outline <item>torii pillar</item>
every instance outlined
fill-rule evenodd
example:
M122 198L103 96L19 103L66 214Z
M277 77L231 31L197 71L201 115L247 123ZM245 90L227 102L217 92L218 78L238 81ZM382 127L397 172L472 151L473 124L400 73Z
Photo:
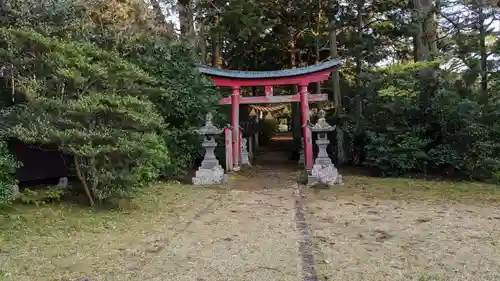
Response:
M240 112L239 114L240 100L240 87L236 85L232 86L231 105L232 109L231 114L232 138L233 138L232 144L233 144L232 152L233 150L233 163L234 167L240 167L240 158L239 154L241 145L239 142L240 131L239 118Z
M299 87L301 115L302 134L304 142L304 156L305 164L307 169L312 169L313 163L313 154L312 139L312 135L311 131L309 127L310 116L309 111L309 103L308 84L300 84Z

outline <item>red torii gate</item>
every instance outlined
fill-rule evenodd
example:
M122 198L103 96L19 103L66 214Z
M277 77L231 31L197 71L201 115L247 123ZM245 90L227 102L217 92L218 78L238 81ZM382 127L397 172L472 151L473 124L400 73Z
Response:
M311 169L313 165L313 152L311 132L308 125L309 121L309 102L324 101L328 99L328 94L308 94L308 84L327 80L332 72L337 71L341 65L340 60L330 60L325 62L310 66L286 70L270 71L242 71L226 70L205 66L199 66L198 69L201 73L208 75L217 87L232 87L232 93L231 97L222 98L218 104L231 104L232 110L232 140L233 162L234 166L239 166L239 159L238 154L240 150L239 129L239 104L265 104L276 103L301 102L301 113L302 133L304 140L304 155L306 168ZM299 89L299 93L295 95L279 96L273 96L272 87L276 85L298 85ZM240 87L251 87L254 86L265 86L265 96L240 97Z

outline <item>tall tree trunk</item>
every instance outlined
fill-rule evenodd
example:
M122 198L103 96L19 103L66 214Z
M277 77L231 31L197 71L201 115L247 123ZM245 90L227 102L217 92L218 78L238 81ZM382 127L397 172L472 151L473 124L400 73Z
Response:
M194 16L191 0L178 0L178 4L179 20L181 36L182 40L187 44L188 48L194 49L195 44L194 41L195 39L194 24L193 20Z
M342 98L341 94L340 85L339 73L336 71L332 73L331 82L332 80L332 88L334 104L334 116L337 121L336 136L336 152L337 162L339 165L344 164L347 160L347 156L344 138L345 140L344 133L342 126L342 122L340 119L342 108ZM336 22L336 18L334 6L333 1L331 1L331 10L329 30L330 50L330 58L334 59L338 59L337 33Z
M412 14L412 22L414 30L413 38L414 42L414 61L420 61L425 60L425 45L423 41L424 37L424 30L422 24L423 13L421 5L420 0L412 0L413 7Z
M193 15L191 7L191 1L189 0L178 0L177 7L179 15L179 19L180 29L181 35L183 36L187 35L191 31L193 23Z
M166 21L165 16L162 11L162 9L159 0L149 0L149 2L153 9L155 15L155 19L158 25L162 27L162 29L164 29L165 36L168 38L174 38L174 28L171 24Z
M438 54L437 41L437 28L436 11L433 5L433 0L413 0L414 7L413 22L416 28L414 36L415 38L415 61L431 61ZM428 67L421 69L419 81L425 89L419 97L420 101L420 105L423 109L427 107L431 97L435 94L438 87L437 73L435 67ZM435 1L439 6L439 0Z
M481 79L480 84L480 103L484 104L488 103L489 98L488 91L488 75L487 62L488 56L486 46L486 17L484 11L485 4L484 0L480 0L478 4L479 5L478 10L479 20L478 18L479 40L480 64L480 75Z
M434 45L438 42L435 41L437 32L434 20L434 14L435 16L432 0L420 0L420 5L422 13L423 18L423 22L421 24L421 28L423 32L423 36L422 41L424 45L422 56L422 60L432 60L432 50L434 49ZM437 44L435 48L437 49Z
M322 12L321 0L319 0L319 9L317 21L317 28L316 33L314 37L315 41L315 63L319 63L320 61L320 40L321 32L320 27ZM320 94L321 92L321 83L316 81L314 89L316 94Z
M362 48L361 44L363 43L363 7L366 0L357 0L356 11L357 11L356 28L356 44L357 42L355 57L355 74L356 92L357 90L356 99L357 116L356 119L356 132L358 135L361 131L362 108L363 110L361 93L362 85L361 77L362 69L362 60L363 62L362 53Z
M433 6L433 0L412 0L413 7L412 14L412 23L415 29L414 36L414 61L424 61L433 59L434 56L438 54L437 40L438 38L437 32L438 22L436 16L436 9L439 9L440 4L440 0L435 0L436 4L436 7Z
M211 61L212 66L217 68L221 68L220 49L219 41L218 38L218 34L214 34L212 37L212 63Z
M203 64L208 64L207 57L207 52L206 48L207 44L207 40L206 27L202 18L202 9L201 5L200 0L196 0L195 7L196 14L194 16L195 19L202 19L200 20L194 20L194 34L195 40L194 40L196 52L196 56L199 62Z
M315 37L315 55L316 57L315 62L318 63L320 62L320 50L319 35L318 33ZM321 94L321 83L316 81L314 89L316 94ZM319 29L318 32L319 34Z
M217 29L213 30L212 31L211 39L212 51L212 56L211 58L213 67L221 68L221 66L220 47L219 34L217 30ZM215 22L217 28L219 25L219 16L218 13L215 17Z
M153 9L157 23L162 24L166 24L166 22L164 14L163 14L159 0L150 0L150 3Z
M438 37L439 39L438 32L439 20L437 16L441 11L441 0L435 0L433 8L431 3L430 6L430 24L428 25L428 29L429 37L428 35L430 46L429 45L431 56L431 57L435 57L439 54L438 45Z
M360 164L361 158L361 152L363 149L363 143L361 142L361 138L363 130L361 122L362 122L363 112L362 82L361 78L362 70L362 61L363 27L363 11L365 0L356 0L356 10L357 14L356 23L356 39L355 66L355 73L356 95L355 101L356 107L356 117L355 134L354 147L355 151L353 157L353 164L356 165Z
M207 63L207 52L206 47L207 43L205 29L205 25L201 22L197 24L196 41L196 46L198 59L200 63L205 64Z
M302 132L301 129L301 118L300 103L294 102L292 105L292 132L294 140L298 142L300 140ZM291 37L289 42L290 60L289 67L293 69L297 65L295 49L295 44L294 31L290 31ZM297 85L293 85L291 90L293 95L297 94L298 90Z
M8 9L7 0L0 0L0 24L6 24L8 21L7 14L9 10Z
M296 145L295 149L296 154L294 155L296 160L300 160L300 148L302 145L301 139L302 135L301 111L300 102L294 102L291 104L292 124L292 134L295 146ZM295 39L295 32L296 32L293 28L289 28L288 34L290 35L288 45L290 57L289 58L289 68L294 69L297 65L297 61ZM297 85L292 85L291 89L292 95L298 94L298 89ZM292 6L291 0L289 3L289 10Z

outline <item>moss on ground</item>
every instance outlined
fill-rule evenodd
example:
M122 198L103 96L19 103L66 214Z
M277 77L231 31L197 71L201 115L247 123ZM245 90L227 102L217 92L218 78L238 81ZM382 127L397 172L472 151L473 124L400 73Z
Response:
M455 182L451 181L440 181L404 178L382 178L362 176L344 176L344 185L335 186L327 190L309 190L309 194L313 197L319 199L330 199L333 197L343 197L348 196L378 199L385 200L420 200L443 201L477 202L494 203L500 202L500 186L477 182L459 181Z

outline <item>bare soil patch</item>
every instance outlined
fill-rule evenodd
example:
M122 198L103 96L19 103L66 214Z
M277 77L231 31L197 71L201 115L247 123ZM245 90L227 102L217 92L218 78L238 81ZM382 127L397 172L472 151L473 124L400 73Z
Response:
M202 216L187 228L183 235L171 240L171 245L167 251L162 251L144 267L138 270L134 276L134 280L217 280L253 280L298 280L298 251L296 242L299 238L295 229L293 203L291 190L284 190L263 192L232 191L225 196L223 200L208 213Z
M270 189L280 189L292 187L296 181L294 166L274 169L270 169L257 165L252 167L248 167L240 171L233 176L232 181L229 185L231 189L238 190L254 191Z
M382 280L387 281L398 280L434 280L438 281L473 280L500 280L500 206L497 202L500 197L496 187L477 183L456 183L434 182L406 179L382 179L363 177L345 177L346 185L331 190L309 191L308 202L309 214L308 218L311 228L318 274L322 280Z

